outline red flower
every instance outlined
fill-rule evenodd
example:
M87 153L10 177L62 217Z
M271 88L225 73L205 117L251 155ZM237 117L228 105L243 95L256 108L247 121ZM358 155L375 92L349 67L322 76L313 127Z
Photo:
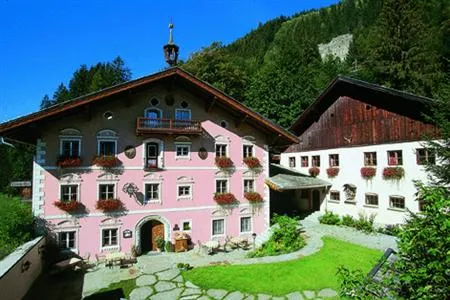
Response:
M73 212L79 209L81 205L80 204L78 201L73 201L75 200L69 201L58 201L60 200L56 201L53 204L60 209L67 212Z
M123 208L123 203L118 199L105 199L101 200L98 200L96 206L97 209L105 211L112 211L119 210Z
M385 167L383 171L383 178L386 179L391 179L398 180L404 177L404 169L401 167Z
M215 159L215 163L217 167L222 168L229 168L233 167L233 161L228 157L223 156L219 157L216 157Z
M68 156L60 156L57 161L56 164L58 166L62 168L77 167L81 165L81 161L80 157L76 156L72 157Z
M120 162L120 161L117 157L113 156L95 156L92 161L92 164L102 167L108 168L117 166Z
M375 176L376 174L376 168L370 167L362 167L360 171L362 177L366 179L369 179Z
M214 195L214 199L218 205L227 205L236 203L237 200L236 200L235 196L231 193L215 193Z
M261 166L259 159L255 157L247 157L243 159L243 162L250 168L260 168Z
M259 193L255 192L246 192L245 194L244 192L244 197L251 203L259 203L263 202L263 198L262 197Z
M331 177L336 177L338 174L340 169L336 167L331 167L326 170L328 176Z
M318 176L320 172L320 169L317 167L311 167L309 170L309 174L314 177Z

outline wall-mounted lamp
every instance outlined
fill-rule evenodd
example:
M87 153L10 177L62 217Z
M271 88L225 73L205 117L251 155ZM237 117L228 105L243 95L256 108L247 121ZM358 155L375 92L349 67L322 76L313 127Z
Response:
M175 224L173 228L173 231L179 231L180 229L178 225L179 224Z
M252 234L253 242L253 251L255 251L255 246L256 248L255 242L257 234L255 233Z

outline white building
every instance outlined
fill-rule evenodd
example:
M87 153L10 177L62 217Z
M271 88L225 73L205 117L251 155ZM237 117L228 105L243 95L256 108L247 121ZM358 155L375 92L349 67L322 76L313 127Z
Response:
M300 137L300 143L292 146L281 155L281 165L305 174L320 170L317 178L331 182L331 187L324 186L304 195L320 195L320 212L331 211L342 216L347 214L357 217L361 213L368 215L375 214L375 224L394 224L404 222L407 209L415 213L421 209L415 196L416 190L413 180L427 181L427 175L424 169L425 163L435 163L435 155L424 149L424 135L437 136L438 130L432 125L426 122L424 115L429 112L430 99L344 77L337 77L318 98L294 123L290 128ZM368 176L372 172L376 172L373 177Z

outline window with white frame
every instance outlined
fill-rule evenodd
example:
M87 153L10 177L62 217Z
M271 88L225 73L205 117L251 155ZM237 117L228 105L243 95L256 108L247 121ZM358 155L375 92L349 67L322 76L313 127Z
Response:
M224 235L225 231L225 220L223 219L214 219L216 220L212 220L212 235L215 236L220 235Z
M240 217L240 233L247 233L252 231L251 221L251 217L250 216Z
M158 183L146 183L145 186L145 202L152 202L159 201L160 199L160 184Z
M309 165L309 157L307 156L301 156L301 167L308 167Z
M58 243L60 247L60 248L67 249L75 249L76 247L75 240L75 236L76 232L74 231L67 231L63 232L58 232Z
M216 149L216 157L226 157L227 155L227 145L225 144L216 144L215 151Z
M184 144L176 144L176 158L189 158L190 156L190 145Z
M377 153L375 152L364 152L364 165L367 166L376 166L377 164Z
M108 247L117 246L118 244L118 228L109 228L107 229L102 229L102 247Z
M182 231L191 231L192 229L192 221L190 220L185 220L187 221L182 221Z
M191 185L178 185L178 198L190 198L191 196Z
M228 180L224 179L219 179L217 180L216 181L216 193L227 193L228 191Z
M339 155L337 154L330 154L329 157L329 166L332 167L338 167L339 165Z
M378 195L373 193L366 193L365 196L365 204L367 205L378 206Z
M254 179L244 179L244 193L249 192L255 192L254 181Z
M389 207L392 208L401 209L405 209L405 198L401 196L390 196L389 199Z
M295 168L296 166L296 161L295 157L289 157L289 167L291 168Z
M336 201L336 202L340 201L340 192L338 191L330 191L330 200L332 201Z
M115 188L115 184L99 184L99 200L104 200L113 199L115 198L115 194L114 192Z
M59 199L63 202L77 201L78 197L78 185L75 185L68 184L64 185L61 185L60 192L61 199Z
M397 150L393 151L387 151L388 157L388 165L401 165L403 164L402 157L402 150Z
M253 145L243 145L243 158L253 157Z
M81 141L78 139L60 139L61 147L60 155L64 157L79 157L81 148L80 150Z

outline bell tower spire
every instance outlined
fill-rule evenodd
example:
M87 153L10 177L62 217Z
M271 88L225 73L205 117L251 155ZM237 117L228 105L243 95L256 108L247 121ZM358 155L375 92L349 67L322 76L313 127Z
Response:
M173 30L174 26L172 22L170 22L169 27L169 40L167 44L163 46L163 50L166 63L171 67L175 66L177 63L179 47L173 42Z

